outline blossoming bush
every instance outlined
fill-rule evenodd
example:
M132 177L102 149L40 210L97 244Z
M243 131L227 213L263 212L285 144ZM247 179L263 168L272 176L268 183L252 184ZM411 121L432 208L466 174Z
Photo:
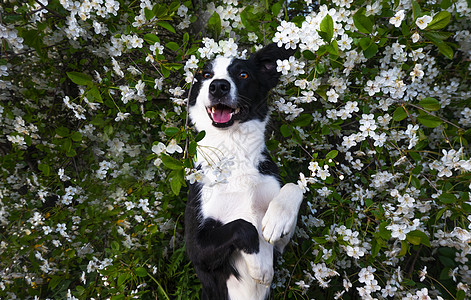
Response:
M305 202L294 239L286 253L279 259L271 294L273 299L385 299L466 299L471 293L470 159L471 97L469 76L471 53L471 4L466 0L428 1L269 1L257 3L231 0L220 2L187 1L61 0L8 1L0 7L0 152L0 298L5 299L156 299L197 299L201 288L184 251L183 228L187 181L195 182L206 176L192 165L198 142L205 133L195 134L187 117L186 101L195 72L208 60L218 55L244 57L269 42L298 50L291 59L277 62L282 82L269 100L272 110L267 145L280 169L283 180L297 182L305 191ZM213 164L216 182L223 182L234 165L228 156Z

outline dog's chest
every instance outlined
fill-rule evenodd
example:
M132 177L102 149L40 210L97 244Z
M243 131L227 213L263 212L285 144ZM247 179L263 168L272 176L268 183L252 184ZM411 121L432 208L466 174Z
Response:
M217 184L212 186L203 186L201 193L201 211L204 218L213 218L225 224L237 219L243 219L248 221L255 225L258 229L269 203L280 189L278 181L274 177L263 175L257 172L256 174L247 174L231 176L226 183Z
M201 212L203 218L213 218L225 224L236 219L244 219L258 227L265 213L269 203L278 192L280 187L276 177L260 174L258 167L261 162L266 159L262 154L265 148L264 135L266 121L259 121L253 120L240 124L235 128L223 131L217 131L208 130L204 139L199 143L198 152L198 162L205 175L201 192ZM229 163L221 163L227 159Z

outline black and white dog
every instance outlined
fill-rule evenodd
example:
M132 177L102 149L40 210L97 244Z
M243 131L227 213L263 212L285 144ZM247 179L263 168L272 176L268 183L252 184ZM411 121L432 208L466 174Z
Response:
M303 193L298 185L291 183L281 186L276 166L268 154L265 144L265 130L268 120L268 110L267 99L268 93L278 82L280 74L276 70L278 59L287 59L293 52L271 44L252 55L248 60L219 57L208 64L196 78L189 100L189 115L198 132L205 130L206 135L198 144L196 165L204 172L204 180L191 185L185 215L185 233L187 252L203 285L202 299L219 300L236 300L267 299L274 272L273 263L274 251L282 252L292 236L296 225L297 216ZM231 163L220 163L223 157L229 157ZM218 177L222 171L226 175L222 180Z

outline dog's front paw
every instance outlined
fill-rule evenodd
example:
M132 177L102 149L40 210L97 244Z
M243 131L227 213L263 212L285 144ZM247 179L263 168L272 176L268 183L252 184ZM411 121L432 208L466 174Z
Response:
M268 242L272 244L276 242L286 235L291 235L293 232L296 224L297 216L303 193L301 189L296 185L292 183L289 183L282 187L279 193L270 203L263 219L262 220L262 230L264 239Z

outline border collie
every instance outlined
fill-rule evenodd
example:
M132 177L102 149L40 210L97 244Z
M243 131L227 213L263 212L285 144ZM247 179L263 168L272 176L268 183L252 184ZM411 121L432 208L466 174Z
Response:
M191 184L185 214L185 236L188 255L202 284L202 299L217 300L262 300L268 298L273 275L274 251L282 252L292 236L296 225L297 216L303 193L295 183L281 185L277 167L270 157L265 145L265 130L268 120L267 95L277 85L280 75L276 69L278 59L287 59L294 52L279 47L275 44L270 44L254 54L247 60L219 57L209 63L196 77L189 100L189 116L197 131L205 131L206 135L198 144L196 166L205 175L200 182Z

